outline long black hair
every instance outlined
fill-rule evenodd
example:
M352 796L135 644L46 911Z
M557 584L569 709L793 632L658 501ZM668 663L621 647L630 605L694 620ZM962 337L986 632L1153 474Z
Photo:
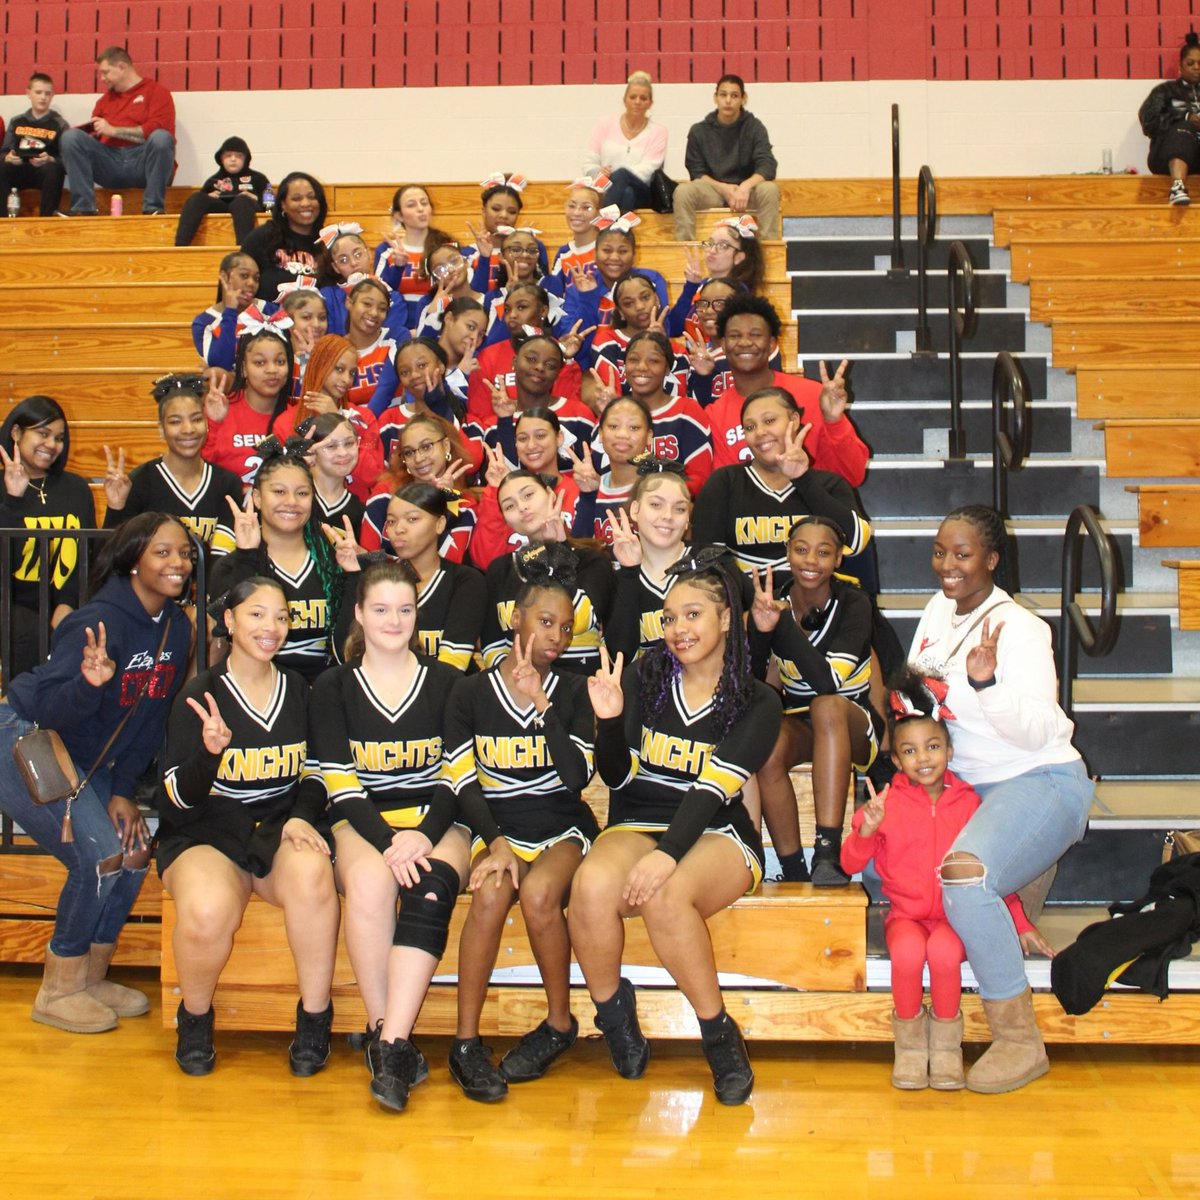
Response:
M96 557L89 576L89 594L94 594L112 577L129 577L159 529L165 524L175 524L185 533L191 547L191 535L178 517L164 512L148 511L139 514L123 522L104 543Z
M26 430L47 425L56 420L62 420L64 424L64 438L61 452L48 469L47 476L60 476L66 468L69 451L70 428L65 413L57 401L47 396L38 394L25 398L11 410L0 426L0 443L11 456L18 436Z
M722 738L727 735L752 704L754 685L748 640L745 629L741 591L730 562L728 547L712 545L692 549L666 572L675 577L668 592L684 584L695 587L721 606L729 610L730 622L726 638L721 676L712 702L714 719ZM681 666L664 641L660 641L639 660L640 697L644 725L653 728L665 710L673 687L681 672Z
M295 171L288 173L280 182L277 192L275 204L271 210L268 224L276 235L272 249L282 247L285 233L289 228L286 215L284 214L283 203L292 184L298 182L307 182L312 188L318 203L318 212L314 225L315 229L319 229L326 224L328 212L328 203L323 185L313 176L305 172Z
M236 393L246 388L245 359L252 345L265 338L275 339L284 347L286 358L286 377L275 400L268 424L269 429L290 403L294 379L294 353L290 338L285 330L270 327L262 330L245 333L238 338L235 359L234 377L230 392Z

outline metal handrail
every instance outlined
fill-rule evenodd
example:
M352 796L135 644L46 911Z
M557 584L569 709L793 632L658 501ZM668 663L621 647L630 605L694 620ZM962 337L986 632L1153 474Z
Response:
M932 336L928 322L928 251L932 241L937 218L936 187L931 170L927 165L921 168L918 176L917 195L918 307L918 318L915 342L914 356L935 357L932 347Z
M992 463L993 507L1007 520L1010 515L1008 508L1008 474L1022 471L1029 452L1031 434L1029 388L1025 374L1018 360L1009 351L1001 351L995 359L992 381ZM1012 399L1012 435L1008 432L1005 420L1007 402Z
M905 266L901 236L901 203L899 106L893 102L891 110L892 154L892 203L893 239L891 259L891 265L888 272L888 278L894 281L907 279L909 273Z
M973 261L968 248L960 241L955 241L950 248L947 272L948 298L951 417L949 435L949 458L954 459L966 458L966 434L961 411L962 393L961 343L973 337L977 326L977 284Z
M1073 714L1072 692L1077 670L1079 645L1090 657L1103 657L1111 651L1117 637L1118 553L1111 536L1102 528L1098 512L1089 505L1079 505L1069 516L1064 533L1061 601L1058 646L1059 705L1068 716ZM1095 627L1076 599L1081 579L1082 533L1086 533L1096 550L1100 568L1101 606L1099 626Z

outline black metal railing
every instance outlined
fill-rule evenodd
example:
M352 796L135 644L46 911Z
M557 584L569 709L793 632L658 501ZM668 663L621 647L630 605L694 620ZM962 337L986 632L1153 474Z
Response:
M893 230L891 264L888 273L888 278L894 281L906 280L909 276L905 266L901 236L901 225L900 129L899 108L898 104L891 104L892 187L892 218Z
M947 272L947 295L948 305L951 413L949 436L949 459L962 459L966 457L966 433L962 415L962 381L961 348L963 342L973 337L977 326L977 282L972 258L965 244L956 240L950 248Z
M1029 452L1031 432L1031 413L1028 382L1020 362L1010 352L1002 351L996 356L992 380L992 463L993 507L1007 520L1010 515L1008 504L1008 475L1022 470ZM1012 430L1010 435L1006 418L1009 407L1011 400Z
M78 579L79 605L85 604L89 597L89 580L96 543L106 540L115 531L110 529L0 529L0 693L6 693L14 633L14 605L12 584L15 556L21 556L20 565L30 579L35 560L38 591L37 638L39 662L49 654L51 605L51 575L57 563L61 540L75 541L76 557L72 574ZM197 633L195 649L197 671L207 669L207 608L206 563L203 543L194 534L190 534L195 558L193 581ZM0 853L43 852L39 847L15 843L12 819L0 815Z
M927 165L921 168L918 176L917 199L918 318L915 342L914 357L935 357L932 347L932 336L928 321L928 269L929 249L932 244L937 217L936 187L931 170Z
M1117 637L1117 601L1119 581L1118 552L1112 539L1100 524L1099 514L1089 505L1079 505L1069 516L1064 534L1060 621L1057 651L1060 706L1069 717L1073 712L1073 685L1077 671L1079 646L1091 657L1103 657L1111 651ZM1076 598L1080 588L1084 533L1095 547L1099 563L1101 608L1098 626L1094 626Z

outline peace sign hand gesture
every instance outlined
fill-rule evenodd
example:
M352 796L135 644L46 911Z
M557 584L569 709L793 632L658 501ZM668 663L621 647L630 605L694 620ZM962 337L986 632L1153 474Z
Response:
M633 568L641 564L642 558L642 549L640 539L633 529L628 511L623 508L606 510L612 535L612 548L614 557L621 566Z
M706 343L693 341L690 337L685 337L685 344L691 370L698 375L707 377L713 374L716 365L715 360L710 349Z
M585 338L596 330L596 325L581 329L582 320L577 320L568 333L559 340L559 344L565 359L569 360L574 358L579 352Z
M108 655L104 622L99 622L95 635L90 628L85 629L86 643L82 653L81 674L90 685L96 688L104 687L116 674L116 664Z
M969 651L966 662L966 667L969 678L977 683L987 683L993 680L997 667L997 655L999 636L1005 622L1001 621L991 630L989 618L984 618L982 625L982 634L980 643Z
M563 492L556 490L550 500L550 509L542 530L542 541L547 542L562 542L566 540L566 530L563 520L562 512L563 504Z
M684 270L684 277L686 282L697 283L701 282L705 277L701 264L698 250L690 245L684 248L685 265Z
M124 448L119 448L116 460L108 445L104 445L106 468L104 487L107 506L116 511L123 510L128 499L131 489L131 481L125 470L126 458Z
M236 548L240 550L255 550L261 545L262 537L258 516L254 508L252 492L247 492L243 504L240 508L232 497L226 496L233 518L232 524Z
M885 813L885 801L890 788L890 784L886 785L882 792L876 793L875 788L868 777L866 783L870 799L863 808L863 820L858 834L865 838L871 837L881 826Z
M584 292L595 290L599 287L597 277L582 264L577 264L571 268L571 281L577 291Z
M493 409L498 418L510 417L514 414L516 407L516 399L510 396L503 376L499 376L487 382L491 397Z
M493 488L498 488L507 476L510 469L502 447L484 444L486 458L485 479L487 484Z
M445 470L433 479L433 486L449 490L457 490L460 479L473 470L472 463L457 459L448 462Z
M326 523L321 524L322 531L334 547L336 563L345 572L356 572L360 570L358 559L366 551L358 542L348 515L344 515L343 520L344 529L340 530Z
M210 754L219 755L228 747L232 739L232 732L223 719L213 695L207 690L204 694L206 706L190 696L186 702L200 718L202 723L201 734L204 747Z
M11 457L1 445L0 448L0 460L3 464L5 487L8 495L14 498L20 498L25 492L29 483L29 475L22 461L19 447L14 443Z
M570 446L564 446L563 451L571 461L573 479L580 493L591 493L598 490L600 483L600 476L594 464L590 447L586 444L582 444L582 456L576 454Z
M667 306L652 306L650 320L647 327L648 331L656 331L661 333L666 337L665 321L668 311Z
M476 247L481 257L490 258L494 249L494 239L492 233L485 228L481 231L476 230L473 224L468 221L467 226L475 241Z
M624 705L624 700L621 682L624 664L623 655L619 652L611 663L607 649L602 643L600 647L600 656L601 664L599 670L587 679L588 692L594 713L598 719L609 719L621 716Z
M819 368L822 387L819 397L819 405L826 423L832 424L842 419L849 404L849 397L845 384L845 371L850 362L843 358L833 378L829 377L826 366L823 360L819 362Z
M532 663L532 650L533 642L531 638L523 651L520 636L514 635L512 655L513 660L512 679L514 686L519 693L533 701L535 706L542 712L549 702L545 694L541 677Z
M765 573L765 580L755 571L750 576L753 589L753 602L751 612L751 617L757 629L765 634L771 631L777 626L781 614L788 606L786 601L776 599L774 595L773 568L767 566Z
M788 478L794 480L803 476L808 470L811 464L810 458L804 447L804 441L812 428L812 424L804 424L794 435L789 429L784 431L783 448L778 460L779 470Z
M596 367L592 367L589 372L594 381L592 400L592 405L596 411L601 412L613 400L617 398L618 393L605 379L599 372Z
M204 399L204 411L207 420L215 424L219 424L228 417L229 405L228 398L221 385L226 381L224 376L218 377L215 371L209 380L209 387Z
M458 364L458 368L464 376L468 376L479 367L476 355L480 340L478 336L472 335L467 340Z

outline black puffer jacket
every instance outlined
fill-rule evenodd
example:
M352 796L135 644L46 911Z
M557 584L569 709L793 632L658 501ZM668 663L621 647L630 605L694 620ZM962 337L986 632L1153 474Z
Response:
M1200 114L1200 87L1187 83L1181 79L1158 84L1139 108L1138 118L1144 134L1153 140L1173 130L1181 130L1200 137L1200 131L1186 122L1187 115Z

